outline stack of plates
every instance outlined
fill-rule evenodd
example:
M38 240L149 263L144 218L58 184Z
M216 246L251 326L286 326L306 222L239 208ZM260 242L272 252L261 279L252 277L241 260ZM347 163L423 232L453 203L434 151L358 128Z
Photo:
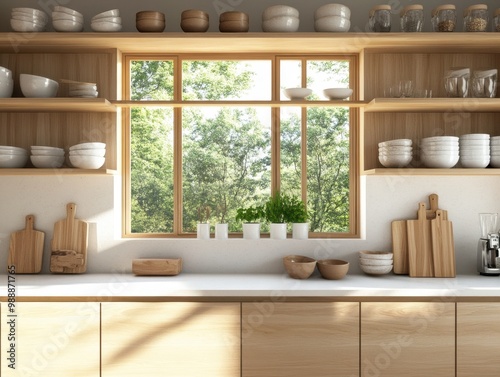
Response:
M122 20L119 14L119 9L113 9L98 14L91 18L91 27L93 31L98 32L119 32L122 28Z
M429 137L421 139L420 150L420 159L424 166L430 168L451 168L456 165L459 160L459 138L454 136L437 136L433 137Z
M33 165L38 168L59 168L64 164L65 156L64 149L55 147L45 146L31 146L31 154L30 158Z
M359 258L360 266L364 273L375 275L379 275L386 274L392 271L393 267L393 253L380 251L359 251Z
M104 165L105 160L106 144L99 142L89 142L87 143L83 143L71 146L69 149L69 159L72 166L77 168L88 169L98 169Z
M81 82L62 79L61 82L68 83L69 89L69 97L90 98L96 98L98 95L97 87L96 83L91 83Z
M0 168L21 168L25 166L28 160L28 151L22 148L10 146L0 146Z
M500 166L500 136L494 136L490 138L490 161L491 167L495 168L499 168Z
M484 168L488 166L490 162L490 134L467 134L460 136L459 140L460 144L460 162L463 168Z
M385 141L378 144L379 150L379 160L382 165L387 168L398 168L407 166L412 160L412 139L394 139L396 140Z
M82 14L75 10L62 6L55 6L52 15L52 23L55 30L59 32L81 32L83 29L84 19Z
M44 12L40 10L32 8L27 8L23 7L21 8L12 8L10 24L13 31L18 32L39 32L44 31L49 20L48 15Z

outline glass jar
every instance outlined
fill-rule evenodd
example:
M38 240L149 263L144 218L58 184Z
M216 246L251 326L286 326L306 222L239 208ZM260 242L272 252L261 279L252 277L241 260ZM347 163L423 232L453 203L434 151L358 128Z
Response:
M391 28L391 5L379 5L372 8L369 13L369 27L370 31L375 32L390 32Z
M464 14L464 31L469 32L483 32L487 31L488 21L488 10L487 5L483 4L478 4L469 7L465 9Z
M406 32L421 32L422 30L424 18L423 7L422 5L415 4L413 5L409 5L402 9L400 15L401 31Z
M434 32L453 32L455 29L457 19L456 18L456 9L455 5L448 4L436 7L432 12L432 17L431 21L433 28Z
M485 69L483 70L477 70L472 73L472 77L470 85L472 89L472 93L475 98L496 98L497 84L498 69Z
M494 31L499 32L500 32L500 8L498 10L497 8L495 12L494 23Z

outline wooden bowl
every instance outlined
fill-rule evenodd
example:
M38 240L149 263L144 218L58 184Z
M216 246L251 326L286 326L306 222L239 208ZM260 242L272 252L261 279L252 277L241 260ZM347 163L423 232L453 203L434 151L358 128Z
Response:
M249 19L249 17L246 13L238 11L228 11L221 14L220 13L219 20L220 22L227 21L243 21L247 23L248 23Z
M295 279L306 279L310 277L314 271L316 264L316 260L312 258L304 256L296 255L291 255L283 258L283 263L286 270L289 276Z
M153 19L142 19L140 20L136 20L136 27L139 32L163 32L165 28L165 21L161 20Z
M222 32L248 32L249 28L249 25L247 21L223 21L219 23L219 31Z
M349 264L347 261L335 259L327 259L325 260L321 260L317 262L319 272L323 278L331 280L338 280L343 278L347 273L349 268Z
M181 13L181 20L192 18L200 18L209 21L209 14L201 10L191 9L188 10L186 10Z
M142 11L136 13L136 21L141 20L148 19L160 20L165 21L165 16L162 12L154 11Z
M186 19L182 19L180 24L181 28L184 32L205 32L208 30L209 26L209 22L207 19L201 18L184 18Z

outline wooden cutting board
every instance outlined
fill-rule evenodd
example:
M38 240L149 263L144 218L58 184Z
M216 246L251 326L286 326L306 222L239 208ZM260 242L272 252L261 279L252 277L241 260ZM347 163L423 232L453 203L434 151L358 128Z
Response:
M10 237L10 243L8 259L8 265L10 266L14 265L16 274L21 274L40 273L42 268L44 241L45 233L40 231L34 230L34 215L26 215L25 229L12 233Z
M391 222L392 235L393 257L393 272L396 274L409 274L408 253L407 224L407 220L395 220Z
M433 253L434 273L434 277L456 277L456 269L454 245L453 231L452 222L444 219L443 211L437 210L435 219L431 220L432 248Z
M429 197L430 210L427 210L426 215L428 220L431 220L436 218L436 211L440 209L439 208L438 199L439 199L437 194L430 194ZM442 212L443 219L446 220L448 219L448 215L446 210L441 210Z
M81 220L75 219L76 209L76 204L70 202L67 206L67 215L66 219L58 221L54 226L54 232L51 247L52 250L51 257L50 271L54 273L82 273L86 272L87 262L88 232L88 223Z
M427 220L426 215L426 207L425 203L419 203L419 208L417 214L417 220L407 220L408 251L409 265L409 277L434 277L434 269L432 249L431 220Z

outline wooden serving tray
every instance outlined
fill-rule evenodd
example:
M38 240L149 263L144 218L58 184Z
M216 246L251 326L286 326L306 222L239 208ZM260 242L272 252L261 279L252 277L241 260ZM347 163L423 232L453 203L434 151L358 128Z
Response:
M181 272L182 268L182 258L178 258L176 259L134 259L132 262L132 271L135 275L158 276L172 276L177 275Z

